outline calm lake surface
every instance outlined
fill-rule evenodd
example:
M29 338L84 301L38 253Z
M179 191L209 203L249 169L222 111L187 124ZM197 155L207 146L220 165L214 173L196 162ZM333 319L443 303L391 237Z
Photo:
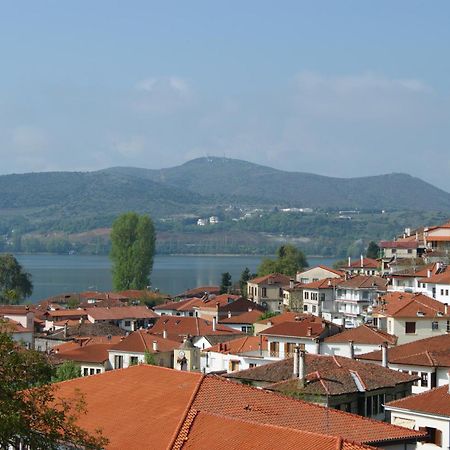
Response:
M108 256L30 254L30 255L19 254L15 256L26 271L32 275L34 291L30 301L34 302L57 294L90 290L108 291L112 289L111 264ZM153 289L157 288L162 292L175 295L187 289L204 285L219 285L222 272L230 272L233 281L237 281L240 277L241 272L247 267L254 273L262 258L261 256L186 255L163 255L155 257L151 281ZM310 266L321 264L332 265L335 259L321 258L307 258Z

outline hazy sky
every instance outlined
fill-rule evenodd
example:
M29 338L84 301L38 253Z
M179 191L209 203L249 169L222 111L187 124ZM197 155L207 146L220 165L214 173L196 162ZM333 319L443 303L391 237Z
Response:
M244 159L282 169L345 177L405 171L450 191L450 1L360 1L228 1L86 1L0 1L0 173L58 170L91 170L119 165L159 168L177 165L195 157L213 155Z

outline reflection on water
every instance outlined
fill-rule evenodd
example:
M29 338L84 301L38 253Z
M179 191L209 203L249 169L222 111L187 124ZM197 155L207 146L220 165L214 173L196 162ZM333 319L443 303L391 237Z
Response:
M110 269L111 265L107 256L61 255L34 254L32 255L16 255L17 259L32 276L34 291L31 300L36 301L58 294L68 292L77 292L87 290L111 290L112 282ZM162 292L174 295L190 288L203 285L219 285L222 272L230 272L233 281L237 281L246 266L254 273L261 260L261 256L211 256L197 255L193 256L181 255L163 255L155 257L151 280L153 288L157 288ZM327 259L309 258L310 266L318 264L331 265L335 259Z

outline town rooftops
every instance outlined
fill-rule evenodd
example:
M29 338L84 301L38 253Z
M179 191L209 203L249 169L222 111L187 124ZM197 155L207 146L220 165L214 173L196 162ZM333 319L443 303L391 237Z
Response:
M450 270L448 266L441 263L436 263L434 269L429 278L428 274L423 274L424 278L423 278L418 281L424 283L443 284L450 284Z
M168 339L158 335L151 334L149 330L137 330L126 337L114 343L110 349L116 351L130 352L143 353L148 352L152 353L163 352L169 352L180 346L180 342ZM157 346L157 350L153 349L155 341Z
M202 298L193 297L193 298L176 301L171 302L159 305L154 307L155 310L162 310L185 311L192 311L196 309L209 308L214 308L221 307L226 305L231 304L241 297L237 295L225 294L220 295L206 295Z
M387 292L379 301L379 306L373 309L373 315L376 315L397 318L413 318L417 319L424 318L428 319L433 318L441 318L443 317L450 318L450 313L445 311L445 305L437 300L420 293Z
M116 370L97 375L70 380L55 384L57 398L72 398L74 394L84 396L87 412L79 417L77 424L91 433L100 428L109 440L108 449L113 450L128 448L147 448L150 441L153 448L179 448L175 444L188 436L183 426L186 420L200 413L221 415L234 419L254 422L332 436L367 444L414 441L426 435L419 432L293 399L247 386L240 385L215 376L205 376L198 373L173 370L155 366L138 365L129 368Z
M286 359L237 372L225 375L230 379L263 382L269 384L268 388L282 392L289 392L296 391L311 395L341 395L356 392L361 390L370 391L388 387L393 387L399 384L413 382L417 377L377 365L360 362L353 359L338 356L305 354L306 372L306 383L304 387L298 387L298 378L293 376L293 358Z
M346 329L342 332L324 339L324 343L347 343L351 341L357 344L380 345L386 342L392 345L396 345L397 341L397 337L379 329L364 324L352 329Z
M300 275L309 271L319 268L324 270L335 274L339 276L344 276L345 272L344 272L340 270L336 269L323 265L319 265L304 270L301 272L297 272L297 275Z
M346 280L341 281L338 286L339 288L356 289L374 289L382 291L386 289L387 280L381 277L377 276L355 275L357 276L350 277Z
M388 352L388 362L391 364L400 364L421 366L434 367L450 367L450 333L429 338L422 339L390 348ZM382 357L381 350L375 351L357 356L357 360L377 361L381 361Z
M293 278L283 274L277 273L273 273L267 275L255 278L252 279L248 281L248 283L261 285L259 284L270 285L281 285L279 286L289 285L290 281Z
M32 311L28 305L0 305L0 315L26 315Z
M151 319L160 317L153 311L145 306L121 306L123 307L104 308L100 307L94 308L90 308L87 312L88 316L96 321L105 320L113 320L136 319Z
M0 315L0 332L5 333L32 333L34 329L29 329L24 327L18 322L14 320L4 317Z
M191 289L189 289L185 291L174 296L179 298L202 297L206 294L219 294L220 290L220 286L202 286Z
M230 336L243 334L225 325L217 324L214 331L213 322L208 320L196 317L163 316L160 316L156 323L151 329L152 334L162 334L165 330L171 339L178 338L189 335L192 336L223 335L230 335Z
M450 399L449 386L445 385L416 395L406 397L401 399L390 402L386 405L390 408L415 411L422 413L441 416L445 416L450 419Z

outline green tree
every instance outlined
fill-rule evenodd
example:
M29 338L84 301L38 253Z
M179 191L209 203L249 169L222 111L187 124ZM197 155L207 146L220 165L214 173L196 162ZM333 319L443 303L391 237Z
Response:
M81 375L81 370L79 365L73 361L66 361L59 365L56 369L56 374L53 379L54 382L64 381L80 377Z
M247 267L246 267L241 274L240 280L239 281L241 297L247 298L247 282L252 278L253 278L249 268Z
M375 259L379 258L380 252L380 247L373 241L371 241L368 246L366 253L366 257Z
M0 256L0 303L8 304L15 303L24 299L32 294L33 287L30 274L23 271L22 267L12 254L4 254Z
M144 353L144 363L150 365L156 365L156 361L154 356L150 351L146 350Z
M138 289L145 289L150 283L150 275L153 265L153 259L155 248L155 232L153 222L148 216L144 215L140 216L132 211L121 215L113 223L111 234L111 244L112 246L110 256L113 263L112 271L113 275L113 285L115 290Z
M220 290L220 294L229 293L232 285L232 278L230 273L228 272L224 272L226 273L222 273L221 280Z
M276 253L277 257L276 259L264 258L258 269L258 275L261 276L276 272L291 276L295 276L297 272L308 266L307 259L303 252L293 245L287 244L279 247Z
M8 334L0 332L0 449L25 447L26 448L56 450L61 448L61 443L68 444L69 448L102 449L107 444L107 440L99 434L91 435L76 425L76 420L85 410L85 403L81 395L64 401L57 398L57 387L49 383L53 372L44 355L34 351L19 348Z

